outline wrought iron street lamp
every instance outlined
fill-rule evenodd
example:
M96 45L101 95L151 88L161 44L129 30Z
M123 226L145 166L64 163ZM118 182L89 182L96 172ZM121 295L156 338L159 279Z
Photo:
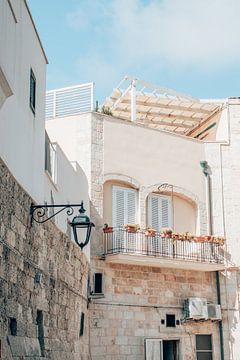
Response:
M90 239L91 230L95 225L91 222L89 217L88 216L84 214L85 210L83 206L83 202L82 201L79 211L80 215L75 216L70 224L71 225L73 229L74 239L78 246L82 249L87 245ZM80 242L80 239L84 239L85 240Z
M51 205L37 205L31 204L30 213L30 223L32 227L33 221L40 223L44 223L51 219L62 211L67 210L67 214L68 216L72 215L74 211L73 208L76 207L80 207L79 210L80 215L75 216L70 223L73 230L74 240L81 249L89 243L90 238L91 230L95 225L91 222L89 216L85 215L85 211L83 204L82 200L81 204ZM47 216L47 209L53 209L55 208L59 209L48 217Z

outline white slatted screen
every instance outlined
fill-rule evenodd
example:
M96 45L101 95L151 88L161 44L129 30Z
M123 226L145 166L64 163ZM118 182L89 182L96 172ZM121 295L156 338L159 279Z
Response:
M163 195L151 194L148 199L148 226L159 231L164 227L172 227L172 204L171 197Z
M158 339L146 339L145 342L145 348L146 356L146 360L163 360L163 344L162 340Z
M118 227L128 223L135 224L137 221L137 191L133 189L117 186L113 186L112 191L112 216L113 226Z
M94 87L94 83L89 83L76 86L59 89L54 90L46 92L46 119L57 117L62 117L66 116L75 115L84 112L93 111L94 103L94 93L93 95Z

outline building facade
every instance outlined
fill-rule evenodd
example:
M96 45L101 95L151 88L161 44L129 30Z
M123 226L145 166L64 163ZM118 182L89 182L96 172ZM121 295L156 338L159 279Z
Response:
M136 112L136 121L131 121L130 108L125 107L123 117L119 109L113 109L113 114L89 113L51 118L47 123L47 129L53 140L57 139L68 156L75 151L76 159L86 171L89 184L91 203L91 217L96 225L96 231L92 238L91 255L90 351L93 359L199 359L238 359L239 332L238 327L238 266L237 219L234 214L238 201L232 192L233 188L230 181L237 181L238 165L234 165L238 146L238 125L239 99L231 99L224 101L190 101L188 109L183 109L184 105L171 99L169 108L179 126L174 128L186 128L190 134L178 133L169 129L153 126L150 121L143 123ZM185 314L184 305L189 311L189 302L194 306L199 299L208 303L208 315L197 317ZM205 115L190 127L192 114L191 108L197 107L194 114ZM179 108L182 115L173 115ZM145 100L137 98L136 104L141 103ZM174 229L169 237L168 228ZM125 105L129 99L122 98ZM164 118L159 124L165 126ZM166 98L162 108L166 109ZM85 145L89 150L86 156ZM129 118L125 118L128 109ZM214 316L210 311L214 308Z

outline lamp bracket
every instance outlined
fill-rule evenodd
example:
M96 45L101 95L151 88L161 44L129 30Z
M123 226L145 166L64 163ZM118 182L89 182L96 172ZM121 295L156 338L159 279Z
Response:
M73 208L77 207L81 209L83 206L83 204L73 204L53 205L34 205L32 202L30 209L30 223L31 227L34 221L38 223L44 223L56 216L58 214L65 210L66 210L68 216L74 215L73 214L74 210ZM47 210L49 209L54 209L54 213L49 216L48 217ZM56 211L55 210L55 209L60 209Z

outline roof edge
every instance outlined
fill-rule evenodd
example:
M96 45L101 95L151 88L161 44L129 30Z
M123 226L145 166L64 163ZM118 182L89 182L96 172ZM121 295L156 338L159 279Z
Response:
M42 43L38 32L34 21L29 7L27 3L27 0L23 0L25 5L31 21L36 35L41 48L43 54L47 65L48 63L49 65L48 59L47 57Z

